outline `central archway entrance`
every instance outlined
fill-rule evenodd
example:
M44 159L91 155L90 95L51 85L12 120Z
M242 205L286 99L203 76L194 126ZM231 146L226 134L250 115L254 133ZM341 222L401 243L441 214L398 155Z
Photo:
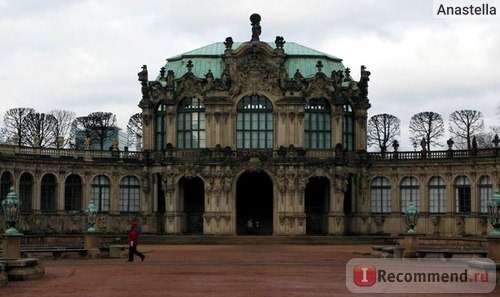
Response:
M306 234L311 235L320 235L327 234L328 226L328 214L330 197L329 192L330 185L329 180L325 177L311 177L306 185L305 194L305 203L306 225Z
M184 234L203 234L203 217L205 205L204 188L204 183L202 179L198 177L188 178L184 177L179 180L181 196L182 194L182 202L183 210L185 215L185 219Z
M239 178L237 182L236 204L237 232L238 235L272 235L273 231L273 183L270 177L264 172L244 172ZM253 224L252 228L247 225L250 219Z

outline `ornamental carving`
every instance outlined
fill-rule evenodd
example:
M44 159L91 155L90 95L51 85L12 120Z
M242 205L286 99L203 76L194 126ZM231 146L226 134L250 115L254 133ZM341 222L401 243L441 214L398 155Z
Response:
M248 49L244 54L231 61L229 67L231 69L232 85L230 91L231 95L236 96L243 93L268 93L277 96L281 96L288 81L288 75L284 67L283 58L271 56L266 49L262 48L264 45L259 44L259 46Z

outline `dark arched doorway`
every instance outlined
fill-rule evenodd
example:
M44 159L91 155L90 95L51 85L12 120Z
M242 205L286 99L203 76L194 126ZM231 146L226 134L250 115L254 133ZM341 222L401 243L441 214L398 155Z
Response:
M273 231L273 183L270 177L265 172L244 172L239 178L237 182L236 204L237 230L237 235L272 235ZM251 219L254 225L251 229L247 224Z
M306 225L306 234L314 235L327 234L328 230L328 215L330 195L330 185L329 180L325 177L311 177L306 185L305 194L305 203Z
M201 178L197 177L189 178L184 177L180 179L179 183L183 209L185 216L185 224L184 233L189 234L203 234L203 217L205 205L204 184Z

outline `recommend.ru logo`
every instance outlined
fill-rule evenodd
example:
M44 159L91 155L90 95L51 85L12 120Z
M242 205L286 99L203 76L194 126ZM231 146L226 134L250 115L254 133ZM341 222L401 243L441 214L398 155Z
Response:
M457 259L392 259L370 258L357 258L349 261L346 266L346 286L351 292L358 293L488 293L495 289L496 282L496 267L494 262L488 258L472 259L461 258Z

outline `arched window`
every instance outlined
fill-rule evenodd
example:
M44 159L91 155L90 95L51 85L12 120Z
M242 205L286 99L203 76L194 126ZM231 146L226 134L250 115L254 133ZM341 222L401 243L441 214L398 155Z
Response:
M92 183L92 194L91 198L95 205L98 212L108 212L110 204L110 185L109 178L103 175L100 175L93 178Z
M413 202L419 212L420 210L420 193L419 184L418 180L414 177L406 177L401 181L400 188L401 210L402 214L406 212L406 209L410 202Z
M349 104L344 104L343 107L343 119L342 123L343 139L343 145L345 149L349 151L353 151L355 146L354 140L355 138L355 127L354 114L352 108Z
M371 213L391 213L391 187L390 183L388 179L384 177L377 177L372 180L371 185Z
M480 212L482 213L486 213L488 212L487 208L487 204L488 202L491 198L493 193L492 188L493 188L492 183L491 177L489 176L483 176L480 180L479 186L480 206Z
M253 95L242 98L238 103L237 110L236 142L237 148L247 148L270 149L273 147L273 109L271 101L265 97L256 95Z
M428 190L429 192L429 213L445 213L447 205L446 204L446 185L443 178L439 177L432 177L429 182Z
M166 143L166 105L162 103L158 106L156 113L155 124L155 136L156 150L161 150L165 149Z
M119 210L122 212L138 212L140 209L140 184L139 180L135 177L131 176L125 176L120 182Z
M455 185L456 213L471 213L471 190L470 183L469 179L465 176L459 176L456 180Z
M65 211L78 211L82 210L82 182L80 176L76 175L77 174L72 174L66 178L65 185Z
M177 148L205 148L205 107L199 98L194 98L190 99L185 97L179 104L177 110Z
M21 201L21 212L26 213L28 213L32 211L32 207L33 187L33 176L29 173L23 173L20 178L19 185L19 198Z
M304 137L305 143L305 147L311 149L322 149L331 148L331 110L330 105L326 99L322 98L313 98L305 105L305 116L304 121L305 131Z
M13 185L13 177L11 173L7 171L6 171L2 173L0 180L0 201L6 198L7 194L9 193L10 189Z
M41 193L41 212L55 212L57 209L56 199L57 195L56 188L57 187L56 178L53 174L47 174L42 177L40 195Z

